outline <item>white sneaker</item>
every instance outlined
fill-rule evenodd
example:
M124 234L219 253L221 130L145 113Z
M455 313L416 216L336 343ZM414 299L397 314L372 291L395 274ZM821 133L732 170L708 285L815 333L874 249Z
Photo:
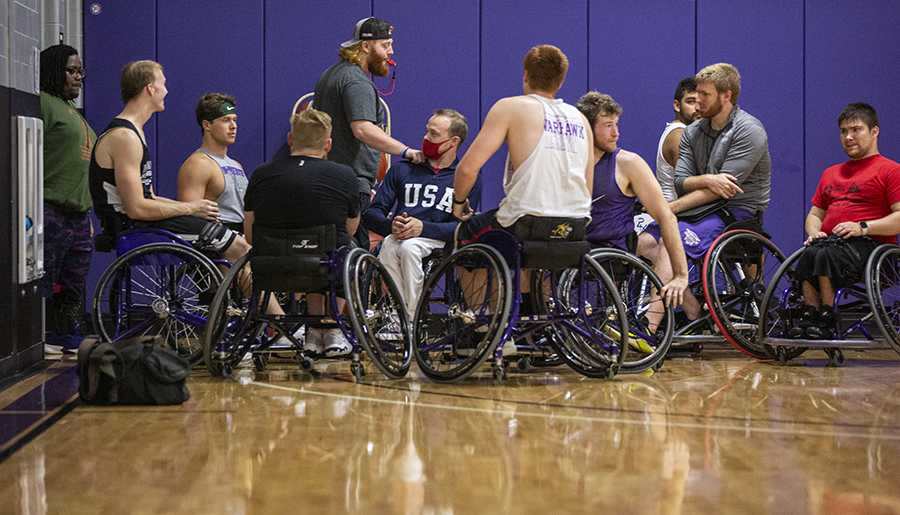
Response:
M505 357L516 355L518 351L515 343L512 338L508 338L504 343L501 349L502 356Z
M290 339L283 335L272 342L272 346L287 346L289 347L293 345ZM302 326L293 333L293 335L298 342L303 342L306 329L305 326Z
M349 343L342 333L340 329L330 329L325 332L324 338L325 342L325 348L324 352L326 357L330 358L342 356L349 354L351 351L351 347Z
M392 313L388 322L378 331L377 336L382 339L390 341L403 340L404 337L399 317L395 314Z
M322 356L325 352L325 344L324 346L322 331L316 328L309 328L306 332L303 347L305 353L315 356Z

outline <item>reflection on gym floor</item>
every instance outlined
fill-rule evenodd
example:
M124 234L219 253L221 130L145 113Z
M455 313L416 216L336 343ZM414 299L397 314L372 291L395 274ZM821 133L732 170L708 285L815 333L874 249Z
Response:
M900 376L892 349L849 352L844 367L827 367L824 353L811 352L786 366L752 360L730 347L707 347L701 354L673 353L660 371L651 375L619 375L610 381L585 378L564 367L536 369L528 373L511 372L504 386L494 385L489 367L453 386L431 383L414 366L407 380L389 380L374 372L355 384L347 361L319 361L309 374L287 360L270 362L265 373L242 367L232 379L213 378L201 367L189 381L192 399L181 407L76 407L0 463L0 500L4 513L196 513L225 514L288 513L666 513L813 513L900 513ZM0 417L33 413L17 400L62 376L75 362L69 356L46 371L0 393Z

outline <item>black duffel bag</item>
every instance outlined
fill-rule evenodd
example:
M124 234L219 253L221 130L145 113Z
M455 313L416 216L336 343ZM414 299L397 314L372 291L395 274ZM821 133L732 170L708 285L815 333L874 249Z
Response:
M163 340L161 336L143 336L111 342L104 342L95 337L86 338L78 348L79 396L84 403L106 405L172 405L184 403L191 397L185 382L190 372L189 361L170 348L162 346Z

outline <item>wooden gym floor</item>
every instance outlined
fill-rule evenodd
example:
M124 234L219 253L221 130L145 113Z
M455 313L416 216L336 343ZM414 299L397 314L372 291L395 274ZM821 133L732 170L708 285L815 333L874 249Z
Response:
M422 378L415 366L406 380L387 380L370 364L362 383L353 382L348 361L320 361L309 375L288 361L272 362L264 373L242 368L231 381L213 377L200 367L189 380L190 402L174 407L94 407L78 405L74 356L67 356L0 392L0 514L277 514L281 513L440 514L500 513L525 514L587 513L682 514L900 514L900 360L892 350L847 351L843 367L827 367L824 352L812 350L786 366L753 360L732 348L707 346L699 355L673 352L657 374L617 377L613 381L586 379L562 367L511 374L504 386L493 386L489 367L463 383L442 386Z

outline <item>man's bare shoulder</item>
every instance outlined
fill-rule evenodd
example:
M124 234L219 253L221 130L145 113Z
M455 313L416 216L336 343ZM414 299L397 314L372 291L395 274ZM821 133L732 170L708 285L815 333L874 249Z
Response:
M138 147L142 147L142 142L139 136L132 130L125 127L117 127L108 131L102 135L97 143L98 146L102 145L114 148L124 145L137 145Z
M634 167L642 165L647 165L646 161L641 156L636 153L622 149L621 148L616 156L616 162L618 166Z
M196 151L189 156L182 165L182 166L178 173L190 171L190 172L199 171L217 170L218 166L205 152Z

